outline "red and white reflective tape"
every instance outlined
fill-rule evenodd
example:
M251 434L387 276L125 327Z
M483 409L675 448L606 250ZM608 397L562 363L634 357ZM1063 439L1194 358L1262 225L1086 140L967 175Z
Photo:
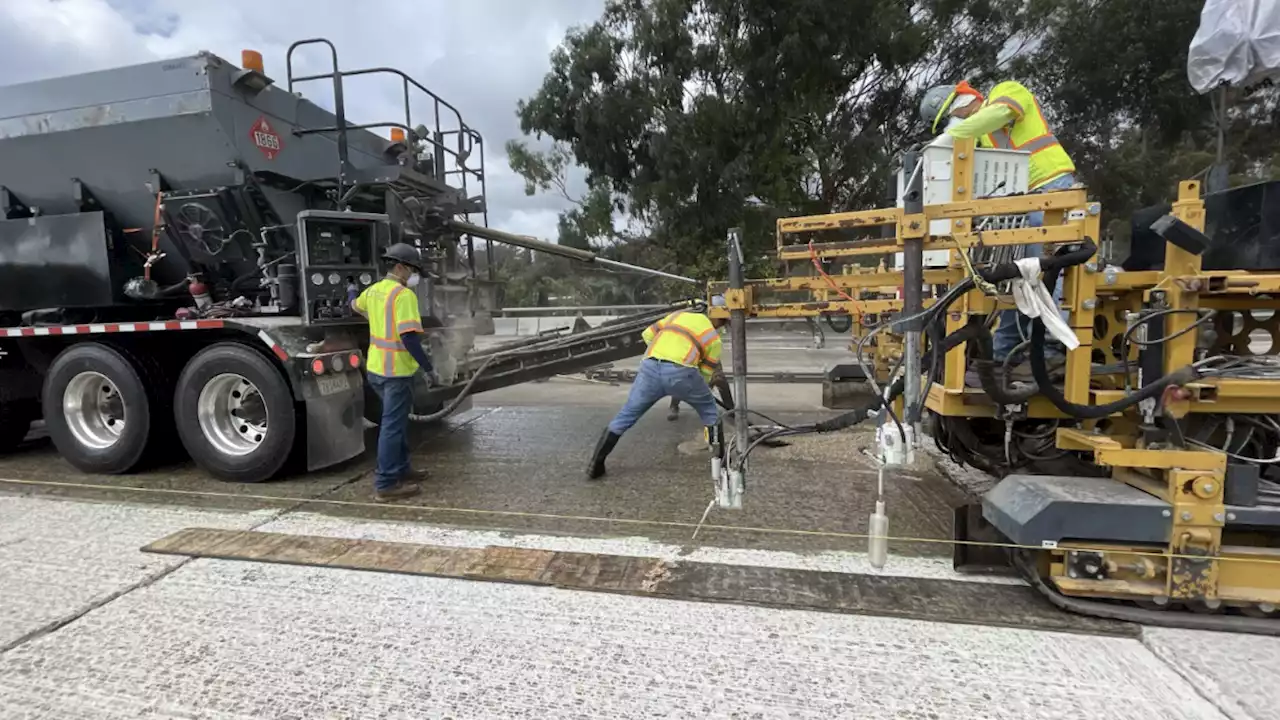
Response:
M91 334L122 332L136 332L178 330L217 329L225 327L225 320L208 320L178 321L169 321L129 323L112 323L38 327L11 327L2 329L5 337L24 337L58 335Z
M264 330L259 330L258 336L263 342L267 344L280 361L287 361L289 357L286 351Z
M199 320L88 324L57 326L19 327L0 328L0 337L28 337L139 332L212 329L221 329L228 326L225 320ZM268 346L281 361L288 360L288 354L265 330L258 330L257 337Z

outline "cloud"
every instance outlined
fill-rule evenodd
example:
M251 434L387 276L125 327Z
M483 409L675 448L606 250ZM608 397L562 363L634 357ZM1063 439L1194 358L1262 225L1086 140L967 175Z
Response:
M343 68L387 66L401 69L457 108L467 123L483 134L491 225L514 232L554 238L556 214L565 204L551 195L525 196L522 181L508 169L503 146L508 139L520 137L515 102L535 92L549 66L549 53L568 28L594 21L602 12L603 0L468 0L462 3L433 0L226 0L214 3L184 0L0 0L0 86L15 83L209 51L237 63L243 47L262 52L268 74L281 83L285 77L285 52L292 41L325 36L336 44ZM399 83L390 79L354 78L345 86L348 112L354 122L400 121L403 115ZM329 60L319 47L297 51L298 74L326 71ZM328 105L331 94L322 82L297 87L309 98ZM432 108L425 96L419 96L410 108L417 118L425 119Z

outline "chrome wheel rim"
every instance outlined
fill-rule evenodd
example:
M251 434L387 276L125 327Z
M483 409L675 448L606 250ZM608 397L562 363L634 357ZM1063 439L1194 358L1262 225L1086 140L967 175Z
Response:
M102 450L112 447L120 438L126 427L126 409L119 391L115 384L103 374L92 371L85 371L74 376L65 388L63 399L63 413L68 429L79 444L97 450Z
M265 402L258 388L245 377L234 373L224 373L211 378L201 390L197 404L197 417L199 426L207 441L220 453L233 456L243 456L255 451L266 437L268 426L268 415Z

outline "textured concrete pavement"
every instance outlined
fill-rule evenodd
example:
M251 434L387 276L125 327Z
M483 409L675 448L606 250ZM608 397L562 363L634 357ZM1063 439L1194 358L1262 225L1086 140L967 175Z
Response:
M1215 635L1192 641L1166 634L1157 654L1135 640L592 594L526 586L197 559L148 583L124 572L97 584L115 599L81 598L77 619L0 653L0 718L509 718L637 718L641 717L1027 719L1031 718L1204 719L1263 720L1280 699L1272 683L1226 685L1239 650L1276 655L1276 640ZM13 573L14 565L57 569L91 547L95 564L123 568L145 566L149 557L132 549L181 525L242 526L262 522L263 514L236 514L13 497L0 499L9 530L0 552L0 576L13 594L43 597L63 583L41 572ZM322 531L356 537L421 537L423 533L449 533L466 543L466 532L291 513L261 526L279 532ZM1181 665L1207 644L1217 648L1206 680Z
M136 548L156 537L198 522L221 528L246 529L269 518L263 513L207 513L176 509L143 511L127 506L63 502L41 502L0 496L0 651L29 636L46 631L130 589L157 579L186 561L182 558L139 553ZM5 714L0 702L0 718Z
M849 533L864 532L874 472L859 451L870 439L860 432L804 439L754 455L747 510L714 514L713 523L831 533L818 535L712 530L690 543L689 529L710 497L706 470L676 449L700 430L691 414L669 424L657 409L619 445L605 483L584 482L580 470L599 430L629 389L561 379L484 394L472 411L417 434L416 460L434 473L425 493L409 508L369 506L368 458L326 471L260 485L219 484L187 466L117 477L82 476L39 444L0 461L0 477L105 486L49 488L0 483L0 718L650 718L655 717L1004 719L1068 718L1264 720L1280 719L1280 639L1147 629L1140 640L594 594L525 586L151 555L136 549L183 527L203 526L478 547L497 545L875 574ZM887 487L893 535L949 538L950 508L961 495L934 473L900 475ZM990 579L955 576L946 544L894 542L885 575L985 582ZM751 405L788 421L820 412L817 385L753 385Z
M561 380L495 391L478 397L474 408L441 424L416 430L414 463L433 474L422 495L394 506L372 505L371 456L319 472L251 485L219 482L188 466L159 468L149 472L117 476L77 474L45 443L0 459L0 487L6 477L38 482L90 484L94 487L12 486L11 490L134 502L176 503L233 509L286 508L317 497L330 504L312 503L307 509L337 514L565 534L644 535L666 543L685 544L712 495L708 456L681 454L680 444L701 440L702 428L696 416L687 410L676 423L666 421L664 408L656 408L623 438L608 463L609 475L600 482L587 481L582 473L600 432L624 400L630 388ZM745 548L806 551L857 549L863 542L847 535L865 533L874 501L876 470L861 450L873 444L869 425L842 433L794 438L790 447L760 448L753 453L744 511L714 511L710 522L764 531L708 529L699 534L699 543ZM903 473L886 485L894 536L950 540L952 508L964 498L940 473ZM751 386L751 406L787 422L810 421L831 414L821 409L819 385L760 385ZM948 557L950 548L942 542L894 543L894 553Z

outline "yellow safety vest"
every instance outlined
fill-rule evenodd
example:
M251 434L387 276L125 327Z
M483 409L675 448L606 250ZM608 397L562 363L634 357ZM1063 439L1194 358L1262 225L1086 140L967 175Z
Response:
M366 288L354 302L355 308L367 317L369 322L370 340L367 364L368 372L386 377L402 377L411 376L419 369L419 365L408 352L399 336L407 332L423 332L418 302L416 294L396 279L388 277Z
M708 382L719 367L723 341L708 317L701 313L680 310L670 314L645 329L641 335L649 347L645 356L667 361L685 366L697 368Z
M1012 124L979 139L979 146L984 147L1027 151L1031 152L1028 182L1028 189L1033 190L1064 174L1076 171L1073 162L1051 131L1033 94L1023 85L1014 81L1004 81L991 89L986 105L1005 105L1015 113L1016 117Z

